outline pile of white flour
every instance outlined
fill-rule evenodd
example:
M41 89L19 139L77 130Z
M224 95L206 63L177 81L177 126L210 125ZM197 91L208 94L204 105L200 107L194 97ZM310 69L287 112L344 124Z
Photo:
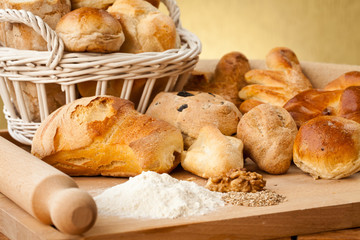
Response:
M200 186L193 182L178 180L167 174L160 174L150 171L146 171L135 177L130 178L127 182L118 185L108 189L101 194L95 197L96 204L97 204L99 215L126 217L135 218L174 218L206 214L220 207L225 205L221 193L213 192L205 188Z

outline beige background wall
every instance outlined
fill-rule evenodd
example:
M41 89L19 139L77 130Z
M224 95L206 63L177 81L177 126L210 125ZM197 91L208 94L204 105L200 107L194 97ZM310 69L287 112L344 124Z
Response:
M290 47L297 55L300 61L313 61L360 65L360 0L221 0L177 0L180 8L182 25L200 38L203 44L203 51L200 57L204 59L212 58L216 59L231 51L240 51L250 59L262 59L271 48L278 46ZM0 128L6 128L5 120L1 112L0 119Z

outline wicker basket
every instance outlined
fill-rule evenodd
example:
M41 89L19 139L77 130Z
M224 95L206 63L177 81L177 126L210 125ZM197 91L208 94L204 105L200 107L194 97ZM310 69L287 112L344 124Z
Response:
M181 40L181 47L177 49L172 49L162 52L149 52L137 54L117 53L106 54L88 53L66 53L61 40L51 28L38 17L29 12L21 10L0 9L0 22L23 23L31 27L43 37L48 43L48 51L17 50L12 48L0 47L0 91L4 106L4 112L10 135L16 140L24 144L31 145L32 139L41 122L49 113L45 84L55 83L60 85L64 95L66 104L81 96L76 95L76 85L83 82L96 81L96 90L93 95L102 95L106 94L108 80L123 79L122 90L118 97L129 99L134 81L146 79L139 102L136 107L139 112L145 112L151 98L154 94L153 88L157 80L166 78L166 83L163 89L156 91L176 91L182 88L190 72L196 65L201 49L201 44L199 39L181 26L179 9L174 0L161 0L169 10L169 15L174 21ZM37 97L41 121L37 122L31 121L22 94L20 82L31 82L36 85ZM15 94L10 94L10 86Z

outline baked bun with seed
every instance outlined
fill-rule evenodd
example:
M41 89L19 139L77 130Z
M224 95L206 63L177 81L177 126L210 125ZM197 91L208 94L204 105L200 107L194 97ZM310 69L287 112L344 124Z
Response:
M238 168L242 168L244 163L243 156L243 144L241 140L235 137L223 135L217 128L212 125L207 125L200 129L198 137L188 150L189 151L183 153L181 164L184 169L198 176L205 178L220 176L225 176L231 169Z
M78 99L60 108L45 119L36 132L32 144L31 153L51 165L72 176L93 176L97 175L126 177L138 175L143 171L154 171L160 173L168 173L180 163L181 153L183 149L183 141L181 133L178 129L168 123L137 112L131 102L124 99L108 96L97 96Z
M314 89L302 92L298 94L287 102L284 107L291 115L294 119L298 127L302 126L304 124L308 121L318 116L339 116L356 121L360 123L360 86L352 86L343 90L339 90L329 91Z
M71 52L92 52L107 53L119 51L125 39L120 21L104 10L96 8L83 7L72 11L61 18L56 27L56 32L63 41L65 46L65 50Z
M268 68L267 70L255 69L251 70L245 74L245 80L248 85L242 88L239 92L239 97L243 100L254 99L258 101L282 107L290 98L301 92L313 88L308 78L303 73L298 59L295 53L290 49L282 47L278 47L271 50L266 57L266 64Z
M191 146L198 136L201 128L206 125L212 125L219 129L221 133L227 136L234 135L236 134L237 125L242 115L236 106L232 103L217 95L210 93L191 91L187 92L183 91L181 92L162 92L156 95L146 112L146 114L158 119L160 119L168 122L181 130L184 139L185 149Z
M262 170L271 174L282 174L287 172L290 166L292 159L293 144L297 133L297 128L295 122L287 111L281 107L268 104L262 104L255 107L245 114L244 114L239 123L237 129L237 137L243 141L244 145L244 151L245 155L250 157L257 165Z
M347 72L340 76L336 79L328 83L323 89L328 91L337 90L341 90L345 89L350 86L360 86L360 72L358 71L354 71L350 72Z
M316 179L320 178L327 179L340 179L352 175L360 170L360 123L337 116L321 116L313 119L301 126L295 140L293 151L293 159L295 164L302 170L308 173Z

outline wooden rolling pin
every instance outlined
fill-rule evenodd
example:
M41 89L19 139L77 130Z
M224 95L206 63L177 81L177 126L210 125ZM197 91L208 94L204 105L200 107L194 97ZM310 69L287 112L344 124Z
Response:
M88 230L94 225L97 215L97 208L93 199L86 191L80 190L72 178L56 169L5 139L0 136L0 192L5 195L33 216L45 224L53 225L62 232L69 234L81 234Z

